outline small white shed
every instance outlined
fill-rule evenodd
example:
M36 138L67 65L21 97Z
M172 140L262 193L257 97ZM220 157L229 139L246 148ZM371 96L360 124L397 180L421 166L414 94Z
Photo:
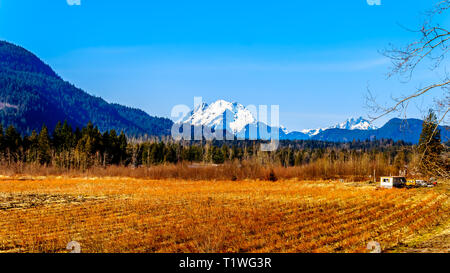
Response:
M396 188L404 187L406 182L406 178L401 176L389 176L385 177L381 177L380 180L380 186L383 188L389 188L398 187Z

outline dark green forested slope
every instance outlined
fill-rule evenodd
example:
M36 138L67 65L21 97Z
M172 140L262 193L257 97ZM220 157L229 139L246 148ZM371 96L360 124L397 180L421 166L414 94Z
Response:
M128 136L153 135L169 135L172 124L171 119L152 117L143 111L115 104L110 104L98 97L92 96L62 79L47 65L29 51L4 41L0 41L0 120L3 126L14 125L22 134L30 134L32 130L40 130L44 122L50 128L54 128L58 121L66 120L74 127L82 127L90 121L96 125L102 131L114 129L119 132L123 130Z

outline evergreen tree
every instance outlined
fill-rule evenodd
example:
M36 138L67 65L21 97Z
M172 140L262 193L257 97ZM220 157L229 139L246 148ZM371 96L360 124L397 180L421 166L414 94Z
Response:
M66 120L63 125L61 122L58 122L52 135L52 139L53 147L55 148L56 152L67 151L74 147L74 135L72 131L72 129L68 124Z
M39 148L38 143L38 135L36 131L34 129L28 139L28 150L27 161L30 162L37 162L38 160L38 152Z
M421 163L420 168L423 173L429 175L438 175L441 171L442 165L441 155L443 151L443 147L441 143L440 129L438 127L438 123L436 115L431 109L426 118L423 123L423 126L419 141L418 150L421 157Z
M214 164L223 164L225 161L225 157L222 151L224 150L222 149L217 148L219 147L213 146L212 160Z
M37 142L38 148L38 154L37 158L40 164L46 164L50 163L51 159L51 144L49 135L47 127L44 124L38 136L38 144Z
M294 151L290 148L288 148L288 165L291 167L295 165L295 160Z
M174 145L168 145L166 151L165 155L164 162L171 163L177 163L177 158L176 149L172 146Z
M127 145L128 147L127 139L123 131L122 130L118 138L118 143L119 147L118 152L119 159L118 162L122 163L126 160L127 154Z
M53 146L57 152L60 152L62 149L64 140L62 134L62 123L59 121L56 125L54 131L53 130L52 140Z

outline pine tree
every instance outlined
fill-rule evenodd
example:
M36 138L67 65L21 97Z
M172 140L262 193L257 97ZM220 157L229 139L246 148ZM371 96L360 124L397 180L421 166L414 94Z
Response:
M40 164L46 164L50 163L51 159L51 148L50 144L51 144L49 135L47 127L44 124L38 136L38 160Z
M294 151L290 148L288 148L288 165L291 167L295 165L295 160Z
M53 147L55 148L56 152L60 152L62 149L64 140L62 134L62 123L59 121L56 126L53 132L52 139Z
M177 158L176 151L173 146L174 145L168 145L166 149L164 161L168 163L175 163L177 162Z
M214 146L213 145L213 149L212 160L214 164L223 164L225 161L225 157L222 151L224 149L219 149L218 147Z
M57 153L59 153L63 151L69 151L70 149L74 147L74 136L71 128L68 124L66 120L64 123L58 122L52 135L52 140L53 146L55 149Z
M443 147L441 143L440 129L438 127L438 123L437 118L434 112L431 109L423 123L422 133L421 133L419 141L418 150L421 157L421 162L420 169L422 173L429 175L437 175L442 174L442 165L441 155L443 151Z
M28 146L27 161L30 162L37 162L38 158L38 135L36 131L34 129L28 139Z
M118 149L119 158L118 162L122 163L126 160L127 154L127 139L123 131L122 130L118 138L119 151Z
M63 125L62 127L61 134L63 138L63 144L64 150L68 150L75 147L76 143L75 141L75 137L71 127L66 120Z

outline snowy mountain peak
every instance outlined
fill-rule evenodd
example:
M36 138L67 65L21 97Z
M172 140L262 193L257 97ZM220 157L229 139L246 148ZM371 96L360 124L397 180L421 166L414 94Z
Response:
M328 129L326 128L319 128L317 129L307 129L301 130L301 132L311 137L316 135Z
M336 129L357 130L373 130L377 129L377 127L373 125L367 120L362 117L358 117L360 118L352 118L348 119L344 122L336 124L336 125L324 128L302 130L301 132L310 136L314 136L326 130L331 129Z
M243 130L247 125L256 123L256 119L252 113L241 104L234 102L233 103L223 100L217 100L209 105L205 103L199 105L189 114L182 120L182 123L188 123L195 126L206 126L215 129L219 126L224 129L224 118L229 119L231 120L226 120L227 125L231 129L233 133L237 133Z
M258 126L258 122L255 115L243 105L236 102L230 102L220 99L210 104L202 103L196 106L193 111L192 111L182 119L181 123L187 123L191 125L209 127L213 129L221 129L228 128L227 131L230 131L235 134L243 131L247 125L254 125ZM362 130L374 130L378 128L373 125L371 125L369 121L361 117L357 118L350 118L343 122L330 127L313 129L302 130L301 133L308 135L309 137L313 137L326 130L331 129ZM284 126L280 126L279 130L287 136L290 132Z
M336 125L332 128L344 129L351 130L372 130L377 129L377 127L373 125L367 120L362 117L358 117L360 118L352 118L348 119L344 122Z
M280 125L280 129L283 133L287 135L288 134L291 132L285 127L286 126Z

